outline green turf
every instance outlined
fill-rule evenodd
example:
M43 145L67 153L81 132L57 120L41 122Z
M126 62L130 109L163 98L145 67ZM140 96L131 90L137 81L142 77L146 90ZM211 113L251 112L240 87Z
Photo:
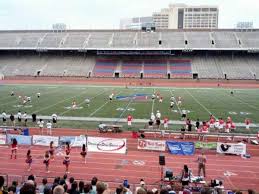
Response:
M58 116L98 117L113 118L126 118L128 114L132 114L134 118L147 119L150 117L150 112L160 110L162 117L166 116L171 120L180 120L181 116L178 109L184 109L192 111L187 116L193 120L199 119L202 120L208 120L210 113L216 116L217 118L231 116L235 122L244 122L245 118L250 118L253 123L259 123L259 90L253 89L234 89L234 96L230 95L230 89L212 88L205 89L201 88L200 89L170 88L131 88L127 89L123 87L92 87L80 85L77 86L73 85L0 85L0 112L4 111L8 114L12 113L16 114L18 110L25 111L29 114L36 113L39 115L51 115L56 112ZM117 95L130 95L138 93L148 94L150 95L154 92L159 92L165 98L162 104L156 100L153 104L152 100L142 101L134 101L130 100L122 101L116 100L109 102L108 97L113 91ZM172 92L175 97L181 96L183 99L183 103L181 107L174 106L178 112L172 112L169 108L169 101ZM31 107L14 107L20 104L18 96L32 96ZM78 106L83 108L78 110L71 110L64 108L72 105L71 104L74 99ZM88 108L84 102L87 97L92 100ZM118 111L119 108L124 109L135 109L135 111ZM15 92L16 96L10 97L11 90ZM39 100L36 96L37 91L41 93ZM248 116L240 112L249 113ZM235 112L236 114L231 114L228 112ZM70 121L71 125L75 123Z

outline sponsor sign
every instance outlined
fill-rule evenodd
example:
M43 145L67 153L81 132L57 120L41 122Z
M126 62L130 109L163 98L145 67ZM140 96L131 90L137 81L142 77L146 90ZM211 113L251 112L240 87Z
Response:
M105 138L99 137L88 137L87 140L87 147L89 152L97 152L112 153L116 153L125 154L127 149L126 139Z
M217 153L232 154L238 155L242 155L246 154L246 144L240 143L236 144L232 143L217 143Z
M0 134L0 145L2 145L6 144L6 135L4 135Z
M143 150L148 150L161 151L165 151L166 147L166 143L165 141L153 140L142 139L138 139L138 149Z
M206 142L208 143L204 142L196 142L195 144L195 148L198 149L207 149L216 150L217 146L217 143L215 142Z
M52 141L54 142L54 146L58 146L59 141L59 137L51 136L47 136L33 135L33 145L49 146L50 142Z
M7 137L7 143L10 144L11 144L13 138L14 140L14 137L17 141L19 146L20 145L31 145L32 137L30 136L17 135L13 134L8 134Z
M67 143L68 141L71 146L72 147L82 147L83 144L86 144L86 137L84 136L61 136L59 140L59 141L61 145L65 145L66 141Z
M193 142L181 142L167 141L166 143L170 153L172 154L179 155L193 155L195 151L195 147Z

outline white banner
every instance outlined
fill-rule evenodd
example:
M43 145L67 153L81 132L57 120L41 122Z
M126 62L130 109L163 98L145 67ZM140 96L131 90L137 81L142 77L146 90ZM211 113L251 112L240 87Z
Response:
M238 155L242 155L246 154L246 144L240 143L236 144L232 143L217 143L217 153L233 154Z
M89 152L99 152L112 153L116 153L125 154L127 149L126 139L105 138L100 137L87 137L87 148Z
M161 151L165 151L166 147L166 143L165 141L153 140L142 139L138 139L138 149L143 150L148 150Z
M6 144L6 135L4 135L0 134L0 145L2 145Z
M49 146L51 141L55 142L54 143L55 148L57 145L58 147L59 137L51 136L47 136L33 135L33 145Z

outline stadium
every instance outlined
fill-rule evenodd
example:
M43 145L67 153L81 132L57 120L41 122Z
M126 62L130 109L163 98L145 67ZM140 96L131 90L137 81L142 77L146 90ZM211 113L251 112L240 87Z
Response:
M44 177L51 183L57 176L62 177L65 172L62 162L65 155L64 142L69 142L72 146L70 172L76 180L88 182L95 176L113 191L126 179L131 185L131 191L136 194L140 179L144 179L147 191L155 188L162 192L167 185L176 192L183 191L179 179L183 165L187 164L194 175L190 185L190 191L200 193L206 188L211 189L209 185L213 180L224 182L225 191L240 191L246 194L249 189L259 190L258 148L259 106L258 98L259 60L259 30L255 29L247 31L228 29L222 30L157 30L153 31L133 30L69 30L58 32L44 30L22 31L0 31L0 72L1 84L0 111L6 113L7 121L1 121L1 172L10 187L12 181L25 182L30 174L34 174L39 185ZM44 171L43 157L51 141L55 144L55 161L50 161L50 173ZM206 165L207 175L200 182L197 169L198 164L194 162L201 153L206 153L208 161ZM19 147L17 161L10 160L8 146L16 137ZM32 150L33 162L31 171L26 171L25 154L28 149ZM50 135L45 124L53 119L53 113L58 116L57 126L53 123L52 133ZM82 162L80 154L82 144L87 144L86 165ZM161 112L158 125L156 120L150 125L149 121L157 112ZM99 133L98 127L100 123L106 125L107 129L106 133ZM219 119L225 122L223 129L214 125ZM195 128L197 118L201 123L201 131ZM26 113L25 120L22 116L20 122L18 112ZM236 147L236 150L225 149L224 145ZM37 121L33 122L31 114L37 114ZM44 122L43 130L38 121L42 118ZM12 113L15 118L15 123L8 118ZM169 119L167 128L164 124L165 118ZM189 154L187 144L194 149ZM131 126L128 121L129 116L133 117ZM180 146L184 154L176 151ZM165 178L171 172L174 176ZM188 124L186 118L192 120ZM231 127L227 125L231 119ZM204 126L206 132L202 131Z

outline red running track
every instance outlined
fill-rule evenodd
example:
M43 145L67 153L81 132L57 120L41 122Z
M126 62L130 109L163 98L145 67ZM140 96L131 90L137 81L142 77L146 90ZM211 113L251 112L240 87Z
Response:
M160 180L161 169L158 163L159 152L136 151L137 140L130 137L130 133L123 133L119 134L102 134L102 136L111 137L127 137L129 146L127 155L115 154L93 153L88 153L86 165L80 156L80 148L73 148L71 152L71 159L70 172L69 176L73 176L77 179L81 179L89 181L93 176L97 176L101 180L111 182L115 182L122 183L123 179L128 179L131 184L139 182L140 178L143 178L147 184L154 184ZM206 181L208 182L212 179L219 179L224 180L224 184L225 188L248 190L249 189L253 189L259 191L259 157L253 157L250 159L243 159L238 156L228 156L213 154L207 154L208 161L207 166L207 174ZM27 166L25 162L25 157L28 147L24 147L20 146L18 152L18 156L16 160L10 158L10 149L5 146L0 147L1 154L0 158L1 162L0 171L3 174L22 176L28 175L32 173L40 178L49 177L63 176L65 171L63 164L63 156L55 156L55 160L50 163L50 173L46 173L43 162L43 156L48 147L31 146L33 160L31 173L27 171ZM187 164L192 170L194 175L197 175L197 163L193 162L197 159L197 155L191 156L176 156L165 153L166 161L166 168L173 170L174 175L179 175L184 164ZM53 135L78 135L87 133L83 130L70 130L64 129L62 130L55 130ZM225 170L237 174L232 176L224 176ZM88 131L87 134L93 136L101 135L94 131ZM135 165L134 160L143 161L144 165ZM38 133L38 129L33 129L30 131L33 135Z

